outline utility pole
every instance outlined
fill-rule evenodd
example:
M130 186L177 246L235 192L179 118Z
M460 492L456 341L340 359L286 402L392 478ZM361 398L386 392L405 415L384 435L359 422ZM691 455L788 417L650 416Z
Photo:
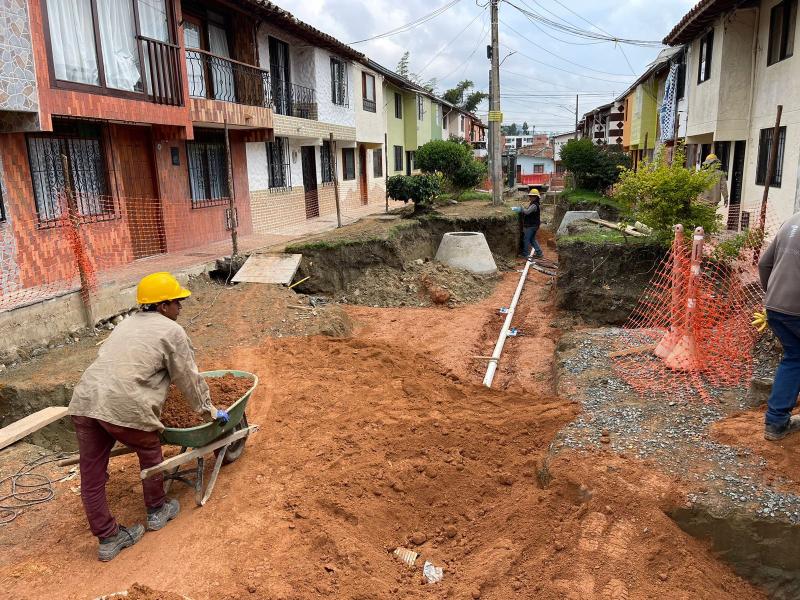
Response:
M500 146L500 125L502 118L500 111L499 49L498 0L491 0L491 29L492 41L491 64L489 121L494 124L491 133L492 157L493 155L491 176L492 182L492 204L497 205L503 204L502 192L503 188L502 173L502 154Z
M578 140L578 133L579 111L579 95L576 94L575 115L575 137L574 139Z

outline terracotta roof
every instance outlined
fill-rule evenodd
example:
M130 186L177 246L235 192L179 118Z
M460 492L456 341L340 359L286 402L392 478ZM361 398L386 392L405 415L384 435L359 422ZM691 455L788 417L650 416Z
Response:
M742 0L700 0L675 26L664 39L663 43L669 45L683 44L691 41L703 32L717 17L741 4Z
M549 159L554 159L554 154L553 147L548 145L532 145L523 147L517 150L517 154L519 155L542 158Z
M366 57L361 53L330 35L321 31L298 19L292 14L267 0L235 0L239 6L245 9L255 9L259 15L269 16L270 22L283 28L289 33L312 42L319 46L342 56L356 60L363 61Z

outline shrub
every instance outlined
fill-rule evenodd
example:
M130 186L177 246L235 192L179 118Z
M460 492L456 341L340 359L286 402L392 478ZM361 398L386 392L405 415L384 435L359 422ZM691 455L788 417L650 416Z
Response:
M680 222L688 232L701 225L707 233L715 232L719 226L718 218L715 207L698 201L698 196L716 183L719 176L715 170L683 168L684 158L684 148L679 145L676 149L674 159L671 163L667 161L662 148L658 151L653 161L641 164L636 172L626 168L622 169L619 181L615 187L614 196L631 217L644 223L653 228L656 235L663 238L672 237L672 226Z
M565 167L575 177L575 187L596 191L602 191L613 185L620 177L620 168L630 168L630 157L617 145L596 145L589 139L585 138L576 140L570 140L561 148L560 157Z
M416 152L414 162L423 172L432 173L441 172L447 180L452 180L456 172L473 160L472 151L470 147L464 143L454 141L436 140L420 146Z
M441 192L441 180L438 176L426 174L420 175L396 175L389 178L387 184L387 190L391 198L405 202L414 201L415 213L422 212L428 210L432 207L434 197Z
M488 170L487 166L484 162L476 160L471 160L455 172L451 180L452 187L459 192L459 195L469 189L473 189L486 179Z

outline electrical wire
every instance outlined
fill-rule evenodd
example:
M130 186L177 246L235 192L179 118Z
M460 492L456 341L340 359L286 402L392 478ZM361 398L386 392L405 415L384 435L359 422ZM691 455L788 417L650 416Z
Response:
M443 14L462 0L451 0L451 1L437 9L413 21L380 34L368 38L348 43L351 45L363 43L374 40L380 39L409 31Z
M624 85L624 82L601 78L583 74L572 71L543 62L522 52L511 47L504 43L503 45L506 49L515 51L519 55L526 58L531 61L541 65L561 71L579 77L620 85Z
M447 79L460 70L466 65L484 42L489 34L489 29L487 29L488 19L484 18L480 39L473 50L461 64L446 75L446 76L438 78L442 81ZM484 13L484 17L488 14L489 13ZM459 75L459 80L462 75Z
M434 60L440 56L442 52L452 45L473 23L486 14L485 9L484 11L477 14L474 19L473 19L449 41L416 73L420 76Z
M67 457L75 453L57 453L42 456L24 465L15 473L0 479L0 489L7 485L11 490L5 495L0 497L0 525L4 525L12 522L22 513L23 509L52 500L55 496L54 484L72 478L75 470L61 477L53 479L41 473L33 472L38 468Z

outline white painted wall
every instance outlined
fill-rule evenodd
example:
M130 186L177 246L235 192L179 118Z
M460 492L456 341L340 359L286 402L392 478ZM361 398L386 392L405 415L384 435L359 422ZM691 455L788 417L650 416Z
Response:
M355 122L357 141L383 144L386 130L386 104L384 100L384 93L383 76L361 64L353 63L354 73L353 79L357 88L354 92L355 102ZM371 75L375 78L375 90L376 112L364 111L362 84L362 76L364 72ZM392 115L395 107L392 105Z
M687 137L699 136L713 132L716 126L719 101L719 93L721 70L721 54L723 38L723 29L719 21L714 25L714 39L712 51L711 78L698 84L698 64L700 52L700 37L696 38L690 46L691 51L687 59L687 76L688 80L687 91L689 99ZM687 140L690 144L692 140Z
M282 30L265 23L258 29L258 51L260 68L270 71L269 40L270 36L287 43L289 47L290 65L290 77L292 83L309 88L315 89L315 71L314 48L298 38L287 34Z
M336 55L319 48L314 48L314 55L316 78L315 89L317 90L318 120L323 122L353 127L356 127L355 108L355 98L361 96L360 81L358 81L358 95L355 94L356 88L354 74L355 70L354 65L351 61L345 60L347 67L348 89L348 106L335 105L332 100L331 79L331 70L330 59Z

